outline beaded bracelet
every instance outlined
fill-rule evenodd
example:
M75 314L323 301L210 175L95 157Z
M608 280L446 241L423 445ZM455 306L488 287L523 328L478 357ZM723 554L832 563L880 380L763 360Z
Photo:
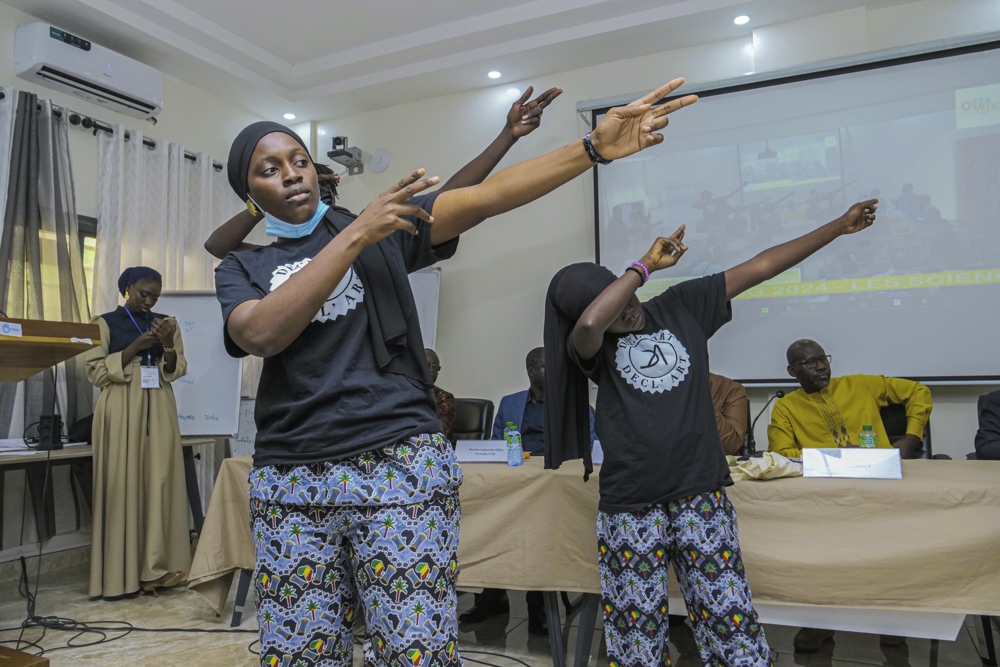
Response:
M636 273L640 278L641 286L645 283L645 279L643 273L636 267L631 266L626 269L626 271L632 271Z
M643 283L644 285L650 278L650 273L646 266L639 262L633 262L630 268L632 267L636 267L642 271L645 279Z
M593 162L605 165L609 164L613 161L606 159L601 156L593 145L589 132L583 139L583 144L589 159Z

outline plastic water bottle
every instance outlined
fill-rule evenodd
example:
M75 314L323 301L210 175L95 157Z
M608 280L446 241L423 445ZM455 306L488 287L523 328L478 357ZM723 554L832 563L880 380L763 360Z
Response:
M510 431L514 429L514 426L513 422L507 422L505 426L504 433L504 441L509 444L510 440L509 439L509 435Z
M859 436L859 446L862 448L877 448L877 435L873 430L871 425L863 425L863 429Z
M508 465L512 467L522 466L524 461L523 451L521 441L521 435L514 425L510 424L507 431L507 453Z

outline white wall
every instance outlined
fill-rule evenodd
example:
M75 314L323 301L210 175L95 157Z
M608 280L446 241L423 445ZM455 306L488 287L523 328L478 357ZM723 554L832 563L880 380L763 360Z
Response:
M321 156L331 135L344 134L365 151L386 147L393 159L387 172L345 178L340 187L343 204L359 212L372 197L415 168L422 167L445 180L489 143L501 129L514 95L508 89L533 85L538 93L553 85L564 89L564 95L544 113L542 127L513 148L500 167L552 150L585 134L590 120L575 113L576 102L650 89L673 77L684 76L693 84L877 50L1000 29L1000 4L984 0L930 0L870 11L853 10L756 30L754 37L662 53L399 106L319 123ZM499 397L527 386L522 360L529 349L542 344L543 298L550 278L561 266L577 261L593 261L594 249L592 177L588 173L537 202L490 221L463 237L457 257L443 265L437 349L442 359L441 385L459 396ZM934 387L935 411L931 422L936 435L935 452L962 458L970 451L976 426L975 399L984 387ZM750 390L754 413L767 398L765 390ZM767 415L758 424L757 441L765 447ZM672 123L684 123L684 113L697 113L697 107L672 116ZM762 51L755 68L754 41Z
M170 77L165 77L163 111L157 118L157 124L117 113L69 94L56 91L16 77L12 65L15 31L18 26L36 21L35 18L0 3L0 82L18 89L34 93L53 102L110 124L120 123L153 138L181 143L192 153L207 152L218 162L225 163L232 140L245 125L260 118L216 96ZM97 141L91 132L79 127L71 127L69 132L78 214L97 216Z

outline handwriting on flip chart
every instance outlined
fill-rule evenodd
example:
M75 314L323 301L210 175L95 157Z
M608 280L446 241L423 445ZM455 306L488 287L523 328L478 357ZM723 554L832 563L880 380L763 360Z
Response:
M240 403L239 430L236 438L231 440L231 445L232 453L233 457L253 455L257 431L254 417L255 399L251 399L243 398Z

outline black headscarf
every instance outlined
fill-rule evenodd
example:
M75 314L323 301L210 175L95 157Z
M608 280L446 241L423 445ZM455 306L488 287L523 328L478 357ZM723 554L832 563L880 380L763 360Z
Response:
M544 415L545 468L556 469L565 461L583 458L586 480L593 471L591 452L589 410L589 389L586 376L570 358L567 351L568 342L577 321L586 309L617 278L608 268L592 263L579 263L563 268L552 279L546 296L544 330L545 364Z
M162 278L160 273L150 267L140 266L127 268L123 271L118 280L118 287L120 294L125 297L128 287L146 278L152 278L162 283Z
M382 371L402 374L423 388L432 385L424 354L418 319L408 279L404 269L394 260L389 240L385 239L362 250L355 265L363 283L372 296L365 301L377 364ZM308 151L300 137L287 127L271 121L262 121L251 124L239 133L232 146L227 167L230 186L244 202L249 198L248 173L251 157L259 141L268 134L275 132L287 133ZM324 219L338 234L356 217L344 208L331 208Z

